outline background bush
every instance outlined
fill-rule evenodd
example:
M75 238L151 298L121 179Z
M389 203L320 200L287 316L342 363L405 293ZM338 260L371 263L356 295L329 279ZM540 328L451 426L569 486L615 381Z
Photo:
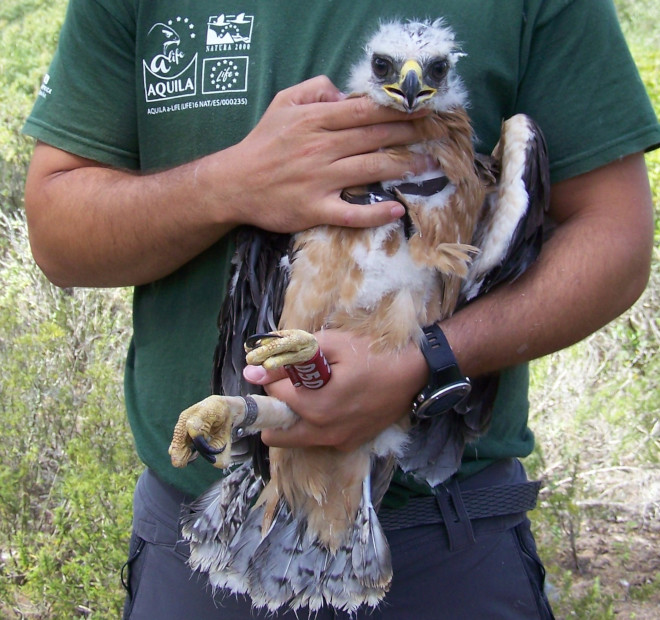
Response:
M537 437L537 448L525 464L532 475L545 481L540 508L531 515L547 569L554 606L558 617L656 619L660 608L660 562L657 551L660 546L660 392L657 386L660 369L658 346L660 339L660 218L660 152L655 151L645 156L654 196L655 215L654 258L649 286L639 301L619 319L577 345L535 362L532 366L532 425ZM630 47L657 113L660 108L660 6L656 0L619 0L616 4Z
M49 1L2 0L0 7L0 277L0 357L3 367L0 376L0 599L0 618L67 618L91 615L95 618L119 618L123 595L117 574L124 561L131 518L132 488L140 469L125 418L121 383L124 357L130 332L130 292L126 290L58 289L48 283L31 259L22 209L22 192L33 141L19 134L55 46L66 4L64 0Z
M54 48L66 5L65 0L2 0L0 11L0 360L0 618L118 618L123 597L118 575L125 556L130 523L132 487L140 470L124 415L121 387L124 355L130 332L130 292L126 290L57 289L49 284L31 260L22 209L23 183L32 145L20 132ZM532 419L539 445L526 464L533 475L544 479L541 507L532 517L549 572L551 593L559 618L655 617L660 603L660 565L657 560L658 520L660 513L660 399L656 384L660 371L658 359L658 260L654 262L651 284L642 299L620 319L578 345L533 364ZM618 0L617 5L635 57L657 109L660 104L660 10L656 0ZM660 180L660 156L654 153L647 158L658 211ZM651 546L648 561L636 551ZM609 551L609 567L598 558ZM656 260L660 234L656 220Z

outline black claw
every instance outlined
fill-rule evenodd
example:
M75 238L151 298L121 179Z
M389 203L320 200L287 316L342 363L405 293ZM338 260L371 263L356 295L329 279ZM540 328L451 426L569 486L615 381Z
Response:
M192 440L195 450L205 459L211 463L216 463L215 455L224 452L226 446L219 448L213 448L202 435L192 438Z
M274 333L258 333L247 337L245 342L246 348L253 349L259 346L260 342L263 338L283 338L279 335Z

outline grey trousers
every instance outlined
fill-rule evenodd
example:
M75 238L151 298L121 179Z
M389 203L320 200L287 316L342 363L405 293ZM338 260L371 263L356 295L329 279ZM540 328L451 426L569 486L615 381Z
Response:
M391 547L394 575L391 588L382 604L375 610L363 610L352 617L358 620L457 620L492 619L513 620L554 618L543 590L544 570L538 556L527 518L522 513L507 519L480 519L473 521L475 542L466 547L452 551L444 524L409 527L386 532ZM180 541L178 522L180 504L192 500L160 480L148 469L139 479L134 496L134 521L128 561L122 576L128 591L124 615L125 620L184 620L190 618L228 620L281 618L285 619L308 618L308 611L272 613L254 610L247 599L222 592L213 593L207 585L206 576L191 572L186 563L188 552L187 544ZM517 460L502 462L469 479L465 485L471 488L525 481L524 470ZM319 620L345 620L351 616L331 609L323 609L310 615Z

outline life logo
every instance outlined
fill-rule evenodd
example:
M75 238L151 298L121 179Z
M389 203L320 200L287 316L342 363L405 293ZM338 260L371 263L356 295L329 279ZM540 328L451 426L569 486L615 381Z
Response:
M148 32L146 53L143 62L144 89L147 102L154 102L197 95L197 66L198 56L194 49L196 35L194 24L187 18L177 17L168 21L155 23Z

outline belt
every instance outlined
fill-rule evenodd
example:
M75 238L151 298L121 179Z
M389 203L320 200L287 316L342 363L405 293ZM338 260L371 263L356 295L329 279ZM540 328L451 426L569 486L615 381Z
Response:
M462 491L458 483L453 479L434 488L434 495L410 499L405 506L395 509L381 509L378 514L379 521L384 530L394 530L423 525L444 524L448 533L452 547L461 547L469 541L474 541L473 525L480 525L482 520L496 517L501 519L503 523L511 522L506 517L518 515L524 516L524 513L535 508L541 481L490 486Z

